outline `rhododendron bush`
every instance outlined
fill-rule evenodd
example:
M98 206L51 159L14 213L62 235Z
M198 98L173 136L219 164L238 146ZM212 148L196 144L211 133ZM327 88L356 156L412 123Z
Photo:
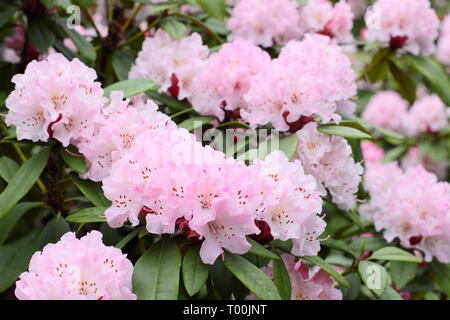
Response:
M450 187L449 180L450 121L450 5L443 1L415 0L170 0L164 1L134 0L5 0L0 3L0 225L0 297L4 299L39 300L231 299L352 300L448 299L450 295Z

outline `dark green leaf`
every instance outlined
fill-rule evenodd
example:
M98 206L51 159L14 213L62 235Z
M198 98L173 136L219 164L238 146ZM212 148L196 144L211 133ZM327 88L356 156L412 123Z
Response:
M8 184L18 170L19 169L19 165L15 161L8 157L5 156L0 158L0 175Z
M273 260L272 263L273 265L273 269L274 283L277 288L280 295L283 300L290 300L291 298L291 283L288 272L284 263L283 260Z
M355 257L356 257L356 255L347 245L344 241L338 240L336 240L331 238L320 242L321 245L347 253Z
M126 245L143 230L145 230L144 227L139 227L132 232L130 233L121 240L115 245L115 247L121 249Z
M22 216L24 214L30 210L40 206L43 206L44 204L40 202L23 202L18 204L0 221L0 245L2 245L6 240L9 233L12 229L16 223Z
M247 238L248 241L252 246L249 252L258 256L259 256L271 259L279 260L281 258L275 254L267 249L262 245L252 239L248 237Z
M418 263L422 262L422 260L414 255L410 253L399 248L393 247L384 247L374 252L369 258L369 259L374 260L379 260L398 261Z
M392 261L390 264L390 274L393 281L397 288L401 289L409 283L409 282L415 278L417 271L418 267L417 263Z
M49 155L48 149L45 149L32 157L24 163L16 173L0 196L0 220L15 206L20 199L25 196L32 187L44 169L47 163Z
M407 55L408 59L412 65L419 73L423 75L429 84L433 87L435 91L440 97L446 106L450 106L450 82L449 78L439 63L438 63L429 57L416 56L412 55Z
M62 217L58 215L51 220L45 225L40 234L38 240L39 245L39 249L43 248L46 245L50 243L55 243L59 241L62 235L63 235L71 230L68 224Z
M46 52L54 43L56 38L53 32L47 23L45 19L38 19L37 18L29 20L28 33L31 42L36 48L38 50L42 52Z
M391 60L389 63L389 69L392 75L398 86L401 95L405 99L412 105L416 99L416 88L410 77L409 77L397 66L395 62Z
M150 91L146 91L146 94L152 99L156 101L161 104L163 104L177 110L184 110L192 107L187 103L183 102L176 99L167 95L158 93L159 92L152 90L148 90Z
M329 135L333 135L347 138L358 139L372 139L371 135L365 132L359 130L353 127L336 125L321 125L323 126L319 126L318 131Z
M176 20L175 18L171 17L165 17L161 22L161 28L169 34L173 38L177 40L183 38L186 32L186 28L184 24Z
M14 10L5 10L0 12L0 28L4 26L11 18L15 12Z
M111 202L107 199L105 197L100 183L87 180L80 179L77 174L71 173L69 176L70 178L78 188L95 206L103 208L111 206Z
M111 85L104 89L104 93L106 97L109 97L112 91L123 91L125 98L132 97L149 90L157 90L160 86L155 82L148 79L139 78L137 79L133 79L120 81Z
M61 149L61 156L65 163L72 169L78 173L82 173L86 172L87 168L86 162L84 156L78 152L78 150L74 147L71 146L66 149L62 148Z
M440 263L435 260L429 264L430 266L431 271L431 275L433 279L435 284L450 298L450 264L446 264Z
M378 297L382 300L403 300L403 299L393 288L388 285L385 289L384 292Z
M205 283L209 275L209 267L203 263L200 257L198 248L192 246L188 251L184 257L182 267L182 274L185 288L189 295L193 296L201 290Z
M264 300L280 300L281 298L275 285L267 276L264 272L244 258L238 255L226 253L223 263L228 269L233 274L257 297Z
M106 218L101 216L103 216L106 209L107 208L97 207L93 207L91 208L87 208L78 210L69 215L66 219L66 221L74 223L87 223L106 222Z
M176 243L172 240L163 239L150 247L139 259L135 265L133 275L133 290L140 300L176 300L178 296L181 261L181 255Z
M32 255L38 250L37 238L39 238L40 230L35 230L24 237L16 241L0 247L0 292L4 291L12 285L16 281L20 274L26 270Z
M391 149L384 154L382 161L383 163L387 163L398 160L408 149L409 148L405 145L401 145Z
M197 0L197 2L204 10L210 17L222 20L225 18L226 14L226 7L225 0Z
M128 75L132 65L136 59L136 56L133 51L124 49L120 50L118 50L113 53L112 58L112 66L117 77L120 81L126 80L128 79Z

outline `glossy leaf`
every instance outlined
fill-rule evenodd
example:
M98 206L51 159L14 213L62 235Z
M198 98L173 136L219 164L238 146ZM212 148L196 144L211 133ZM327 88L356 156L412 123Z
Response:
M74 223L87 223L106 222L106 218L104 217L104 213L106 209L107 208L97 207L93 207L91 208L81 209L76 211L69 215L66 219L66 221Z
M189 295L193 296L201 290L205 283L209 275L209 267L203 263L200 257L198 248L193 247L189 249L184 257L182 267L182 274L185 288Z

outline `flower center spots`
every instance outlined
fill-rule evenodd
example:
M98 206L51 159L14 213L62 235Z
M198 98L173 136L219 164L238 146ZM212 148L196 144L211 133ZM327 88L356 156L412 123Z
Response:
M63 95L59 95L61 96L53 96L51 99L52 102L56 110L59 111L65 106L68 100L67 96Z
M211 208L212 202L213 199L218 197L219 196L213 193L208 193L210 194L201 194L197 195L197 197L203 209L207 209Z

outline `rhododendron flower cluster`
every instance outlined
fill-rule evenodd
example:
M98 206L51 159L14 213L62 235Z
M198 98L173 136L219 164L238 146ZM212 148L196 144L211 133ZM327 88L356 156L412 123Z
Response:
M313 175L321 184L322 188L327 188L332 197L333 202L337 204L340 208L349 209L356 203L355 194L358 190L359 185L363 171L361 164L355 162L351 155L353 150L345 139L335 136L331 137L318 131L316 123L309 123L297 132L299 141L296 155L301 161L307 173Z
M309 35L301 42L293 41L287 44L282 50L278 59L274 59L271 64L266 65L252 80L249 91L245 96L247 107L241 110L241 115L251 126L264 125L270 123L278 130L285 131L289 129L289 124L294 123L302 117L320 116L322 122L327 122L331 120L338 121L342 118L335 112L339 111L350 114L354 109L349 99L356 94L355 75L351 68L350 61L342 52L341 48L336 45L330 43L330 38L319 35Z
M18 299L27 300L136 300L136 295L131 292L131 278L133 270L133 265L119 249L105 246L102 242L102 234L97 231L92 231L78 240L73 233L67 233L55 244L47 244L43 250L35 253L31 259L28 271L21 274L20 279L16 284L15 293Z
M28 139L34 141L48 141L49 137L59 141L65 146L80 141L85 137L92 136L94 129L92 120L106 101L100 83L95 81L97 77L95 70L89 68L77 59L69 61L61 54L52 54L45 60L39 62L33 61L27 66L25 73L16 75L12 80L16 86L15 90L11 93L6 102L9 112L5 119L6 125L16 125L18 139Z
M416 135L423 132L436 132L448 125L449 112L441 100L437 95L429 95L431 96L426 96L416 101L407 114L403 119L403 127L406 134L411 135Z
M214 115L220 119L224 119L224 112L222 106L228 111L233 111L245 107L246 103L244 96L248 92L252 78L256 74L271 61L269 54L261 49L244 40L240 39L223 45L219 51L212 54L206 62L204 67L198 71L199 73L194 79L191 101L192 104L199 113Z
M203 45L201 36L196 33L190 35L179 40L174 39L164 31L159 28L152 37L147 37L144 42L142 48L134 65L131 69L129 75L129 79L140 78L146 78L154 81L161 85L160 91L163 92L170 90L171 94L176 97L182 99L190 97L192 94L193 79L204 64L209 52L208 47Z
M362 118L367 121L383 128L394 131L401 131L403 118L405 117L408 111L408 102L403 99L397 92L391 91L380 91L371 98L362 115Z
M366 18L367 29L364 35L365 39L369 41L379 41L403 52L407 51L413 54L417 55L421 52L427 55L433 53L435 49L434 41L438 38L439 19L435 11L430 6L430 0L378 0L366 13Z
M339 42L349 42L354 39L351 32L353 25L353 21L354 15L351 7L346 0L341 0L333 6L328 0L309 0L306 5L300 7L300 19L302 28L304 33L309 32L315 32L327 35L335 39Z
M373 222L377 231L383 230L385 239L389 241L399 237L402 246L417 249L424 253L426 261L431 261L433 257L444 263L450 263L450 236L448 232L450 225L450 184L446 182L438 182L437 177L420 166L412 167L402 170L397 163L382 164L374 160L366 165L365 189L371 194L371 199L368 203L361 206L360 211L362 215Z
M250 41L256 45L260 45L264 47L269 47L276 44L284 44L290 40L299 38L302 34L302 29L300 25L300 16L297 1L291 0L239 0L235 7L231 10L231 17L226 24L231 31L229 40L241 38Z
M259 299L312 300L449 299L450 262L450 94L450 2L423 0L301 0L71 1L22 0L0 6L0 63L3 79L0 94L0 298L31 300ZM191 303L182 314L215 314L214 308L200 308ZM254 315L255 308L234 308L234 314ZM164 310L168 315L177 308Z

